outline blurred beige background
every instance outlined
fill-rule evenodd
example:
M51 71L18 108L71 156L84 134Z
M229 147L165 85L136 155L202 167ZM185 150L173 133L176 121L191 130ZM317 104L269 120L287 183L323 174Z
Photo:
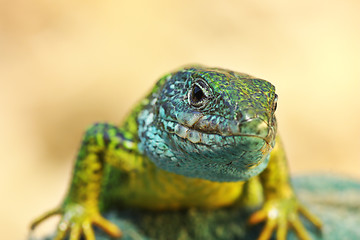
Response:
M90 124L96 121L119 122L132 107L153 85L162 74L188 63L199 63L242 71L267 79L276 85L279 96L278 118L280 131L286 145L292 172L298 174L321 172L360 178L360 2L355 0L283 1L221 1L213 0L189 1L69 1L21 0L7 1L1 0L0 5L0 144L1 157L0 178L0 226L2 239L24 239L27 234L30 220L59 203L68 185L74 157L83 131ZM44 228L54 227L54 222L49 222Z

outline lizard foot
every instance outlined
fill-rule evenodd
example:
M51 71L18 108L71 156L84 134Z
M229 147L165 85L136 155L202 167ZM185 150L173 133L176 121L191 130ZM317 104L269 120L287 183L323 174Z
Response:
M298 238L302 240L307 240L311 239L306 229L302 223L299 217L299 212L312 223L316 228L321 229L322 225L320 220L315 216L308 211L304 206L300 204L296 198L292 198L288 199L276 199L270 200L265 202L263 208L256 212L251 215L249 220L249 224L256 224L265 221L265 226L259 236L258 240L266 240L270 239L274 231L276 231L276 240L285 240L287 236L288 228L291 227L295 232Z
M54 215L62 215L61 219L57 227L57 230L54 239L57 240L61 240L65 238L68 232L69 234L69 240L79 240L82 234L84 235L86 240L95 240L95 235L92 227L92 223L101 228L108 234L113 237L121 238L122 234L121 230L115 225L101 216L100 213L92 208L87 210L83 205L73 203L69 204L63 208L57 208L53 210L48 212L36 219L31 225L31 230L35 229L38 225L46 219Z

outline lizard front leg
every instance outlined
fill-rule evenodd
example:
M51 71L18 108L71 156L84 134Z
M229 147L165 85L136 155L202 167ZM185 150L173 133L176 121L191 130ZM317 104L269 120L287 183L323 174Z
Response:
M85 235L87 240L91 240L95 239L92 224L97 225L113 237L119 237L123 234L116 226L101 216L99 209L99 199L101 192L101 188L104 177L105 169L105 165L109 163L113 165L126 165L126 159L121 164L121 156L129 150L133 150L137 147L130 139L126 139L122 130L113 125L97 123L90 127L85 134L75 164L72 181L68 192L61 206L41 216L32 223L31 230L44 220L53 215L57 214L61 214L61 219L58 225L55 239L63 239L69 231L70 240L75 240L80 239L81 234Z
M318 228L321 229L321 221L315 216L310 213L297 199L290 183L289 174L285 153L279 136L277 137L275 147L271 153L268 167L260 174L260 180L263 187L264 197L264 204L262 208L251 216L249 220L250 224L254 224L265 221L265 226L259 237L260 240L270 239L275 230L278 240L286 239L288 228L291 227L297 235L299 239L310 239L308 234L299 217L299 212L303 215Z

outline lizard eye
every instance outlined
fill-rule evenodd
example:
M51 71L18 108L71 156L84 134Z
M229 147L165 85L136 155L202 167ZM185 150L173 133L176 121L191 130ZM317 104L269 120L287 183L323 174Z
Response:
M275 112L277 108L278 96L276 93L275 96L273 104L273 112Z
M206 82L203 79L199 78L198 78L191 87L190 91L188 92L188 96L189 104L194 107L200 109L204 107L205 107L205 105L211 97L212 94L210 88Z

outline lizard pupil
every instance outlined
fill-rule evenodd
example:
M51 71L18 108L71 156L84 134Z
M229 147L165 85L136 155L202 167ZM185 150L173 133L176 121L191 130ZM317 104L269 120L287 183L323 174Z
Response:
M199 86L195 85L194 89L193 90L192 99L191 99L193 103L198 103L202 101L202 100L205 96L203 92Z
M205 107L207 102L211 99L212 95L210 88L207 83L203 80L199 78L197 80L192 86L189 92L188 93L188 100L190 105L198 109L201 109Z

